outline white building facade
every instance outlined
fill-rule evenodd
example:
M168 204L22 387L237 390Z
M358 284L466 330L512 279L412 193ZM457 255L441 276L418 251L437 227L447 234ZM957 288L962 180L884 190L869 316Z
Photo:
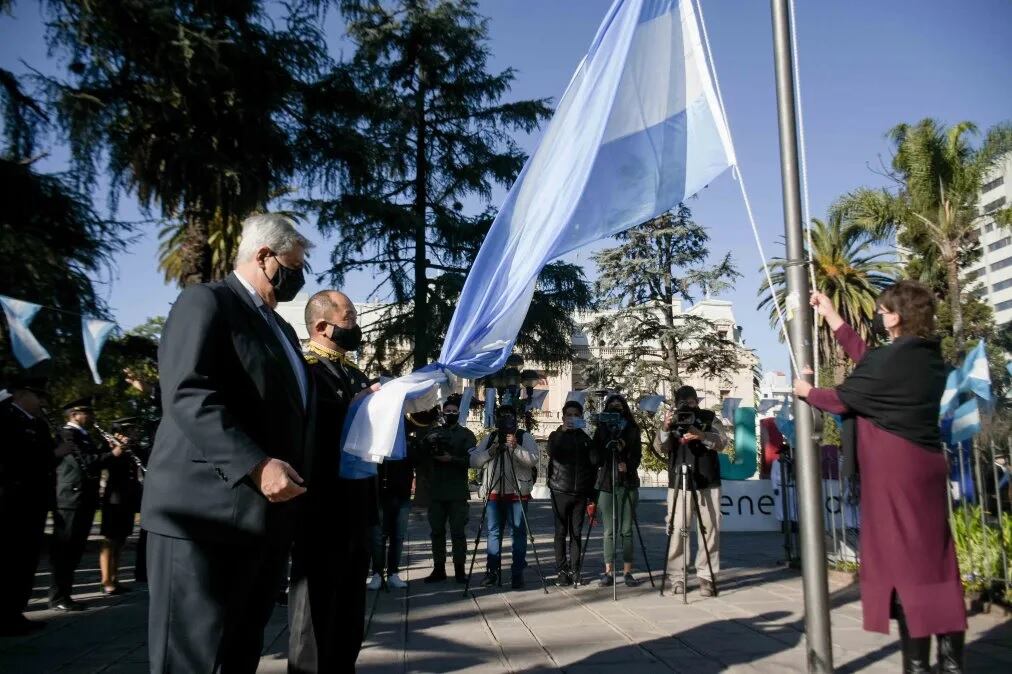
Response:
M742 366L719 377L705 378L697 375L684 377L684 382L697 390L701 406L710 409L719 409L724 399L739 398L743 407L752 407L756 398L759 379L757 373L758 357L743 344L741 327L737 324L731 302L717 299L705 299L684 311L688 315L701 316L713 322L721 338L729 339L742 348ZM543 405L534 415L538 422L537 437L544 438L561 423L561 412L570 392L586 388L588 384L581 380L584 366L596 358L605 357L607 349L598 346L588 327L597 315L582 315L577 317L578 330L571 338L577 356L573 362L554 367L546 367L534 362L526 362L523 368L537 370L542 377L534 389L547 391ZM301 292L292 302L278 304L277 312L294 327L300 339L306 341L309 337L304 324L304 310L310 296ZM369 326L381 317L385 308L382 304L356 303L359 316L359 324L368 336ZM368 361L368 351L362 354L356 354L363 365ZM473 383L465 380L458 383L458 389ZM676 308L676 314L684 313L680 303ZM405 344L403 354L408 355L410 345ZM671 391L657 391L670 398ZM473 417L476 422L480 418L476 410ZM475 394L480 398L484 393L479 391ZM365 348L369 349L367 335Z
M982 252L981 258L965 272L965 280L974 282L980 295L994 310L996 324L1000 326L1012 322L1012 231L997 224L994 218L996 212L1012 205L1012 154L1008 154L1000 165L984 179L978 201L980 212L978 223L979 240Z

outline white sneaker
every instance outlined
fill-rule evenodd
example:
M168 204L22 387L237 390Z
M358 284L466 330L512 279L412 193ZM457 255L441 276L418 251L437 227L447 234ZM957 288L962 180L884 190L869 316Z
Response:
M369 590L376 591L380 589L382 585L382 577L378 574L373 574L367 582L367 589Z
M387 577L387 582L390 587L397 589L403 589L408 586L407 582L402 579L398 574L393 574Z

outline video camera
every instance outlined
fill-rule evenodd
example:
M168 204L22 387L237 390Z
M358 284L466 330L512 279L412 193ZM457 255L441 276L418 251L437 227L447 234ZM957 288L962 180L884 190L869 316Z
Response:
M437 456L449 453L449 446L448 439L442 429L437 427L424 436L423 441L423 448L432 456Z
M686 432L690 428L697 425L697 417L694 408L685 407L674 410L671 424L672 430L681 434Z
M592 421L599 427L604 427L615 439L619 436L627 424L626 420L622 414L614 412L601 412L591 416Z
M504 440L506 435L515 434L518 429L518 424L516 416L512 414L504 414L497 417L496 422L496 429L501 439Z

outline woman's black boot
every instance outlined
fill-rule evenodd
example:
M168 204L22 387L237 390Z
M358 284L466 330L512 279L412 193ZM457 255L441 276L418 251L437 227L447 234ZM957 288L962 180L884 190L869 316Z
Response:
M893 605L893 612L898 624L901 642L904 674L930 674L932 670L930 666L930 655L931 637L912 638L909 633L902 607L897 599Z
M963 674L963 656L965 637L965 632L954 632L935 636L938 643L938 671L942 674Z

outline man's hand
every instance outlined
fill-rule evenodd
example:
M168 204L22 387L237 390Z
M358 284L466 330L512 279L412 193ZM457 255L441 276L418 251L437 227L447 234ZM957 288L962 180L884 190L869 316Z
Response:
M374 393L379 391L382 384L376 383L371 386L362 390L357 394L354 397L352 401L353 403Z
M301 486L304 482L300 475L287 463L279 459L269 458L260 464L249 473L258 488L269 501L275 503L285 502L306 492L306 488Z
M617 466L618 470L618 472L623 473L627 472L627 467L625 462L619 462Z
M705 435L702 430L694 426L690 426L684 434L683 432L682 438L687 441L701 441L705 439Z
M125 449L129 443L129 439L125 436L121 434L114 434L113 437L114 441L110 443L111 451L114 457L118 457L122 455Z
M517 446L517 440L515 434L511 433L506 435L506 443L507 447L511 450L515 449Z
M662 428L666 431L670 431L673 418L673 410L669 408L665 412L663 417Z

